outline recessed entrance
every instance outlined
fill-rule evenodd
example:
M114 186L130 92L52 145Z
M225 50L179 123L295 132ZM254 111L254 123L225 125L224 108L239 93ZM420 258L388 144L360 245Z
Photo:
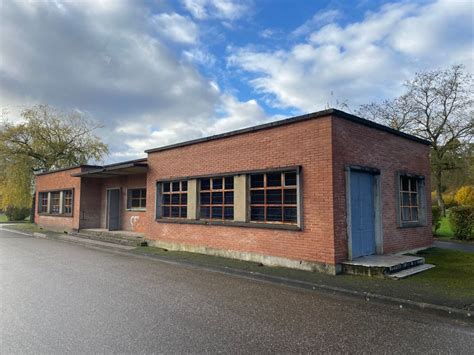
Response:
M121 227L120 222L120 189L107 189L107 212L106 225L108 230L112 231L116 230L120 230Z

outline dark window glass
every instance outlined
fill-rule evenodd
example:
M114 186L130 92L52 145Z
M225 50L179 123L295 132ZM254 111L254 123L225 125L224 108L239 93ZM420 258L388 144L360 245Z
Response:
M234 178L233 176L231 177L226 177L225 180L225 189L228 190L232 190L234 187Z
M210 179L201 179L201 190L210 190Z
M268 173L267 176L267 187L276 187L281 186L281 173Z
M162 213L163 217L170 217L170 207L168 206L164 206L162 209Z
M171 209L171 217L179 217L180 215L180 210L179 206L172 206Z
M419 218L419 207L418 189L419 179L412 177L404 176L400 176L400 217L402 222L418 222Z
M280 222L282 221L282 208L280 207L267 207L267 221L271 221Z
M266 193L266 203L269 204L281 204L282 202L282 190L278 189L279 190L267 190Z
M233 220L234 216L234 208L232 207L225 207L224 210L224 219L229 220Z
M72 214L73 202L73 194L72 190L67 190L63 191L63 213L66 214Z
M254 221L264 221L265 219L264 207L251 207L251 220Z
M172 191L175 192L180 191L180 183L179 181L177 182L172 182Z
M206 206L205 207L201 207L200 210L200 217L204 219L209 219L210 217L210 207Z
M60 212L60 192L58 191L56 192L51 192L51 200L50 213L53 214L59 214Z
M251 175L250 179L251 181L251 188L263 188L264 186L264 174L254 174L256 175Z
M229 192L225 192L224 199L224 204L229 205L233 205L234 201L234 195L233 191L227 191Z
M163 192L169 192L170 190L170 182L164 182L163 185Z
M296 172L288 172L284 174L285 178L285 186L296 186L297 182L296 177Z
M185 218L187 217L187 207L181 207L181 212L180 217Z
M165 205L169 205L171 203L171 199L170 194L163 194L162 197L162 204Z
M297 208L295 207L284 207L284 222L292 223L296 223L297 221Z
M222 219L223 217L223 208L219 206L217 207L212 207L212 219Z
M265 193L264 190L255 190L250 192L251 202L251 204L264 204L264 197Z
M145 208L146 206L146 189L128 189L127 194L127 208Z
M212 181L212 186L213 190L221 190L223 186L223 182L222 178L213 178Z
M180 194L172 194L171 197L171 204L180 204Z
M187 181L183 181L181 182L182 186L181 191L187 191Z
M206 205L210 204L210 198L211 194L208 192L204 192L206 193L201 193L200 196L201 205Z
M287 189L285 190L284 191L284 204L296 204L297 202L297 190L295 189Z
M181 200L180 201L182 205L187 205L187 194L184 193L179 196L181 196Z
M223 204L223 193L221 192L213 192L212 195L212 203L213 205L217 204L219 205Z

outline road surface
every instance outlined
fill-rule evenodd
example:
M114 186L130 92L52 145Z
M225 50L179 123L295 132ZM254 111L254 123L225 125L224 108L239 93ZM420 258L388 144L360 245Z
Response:
M228 352L253 353L271 352L432 353L470 353L474 347L474 326L422 312L295 288L238 277L187 266L172 264L141 257L87 248L67 243L18 235L0 229L0 353L149 353L154 352L177 353Z

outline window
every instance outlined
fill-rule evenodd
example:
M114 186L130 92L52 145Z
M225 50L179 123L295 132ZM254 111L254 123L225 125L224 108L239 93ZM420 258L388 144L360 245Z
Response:
M162 211L161 216L167 218L187 218L187 181L172 181L170 182L165 182L161 183L162 188L161 195L161 207Z
M229 176L227 177L223 177L205 178L200 180L200 219L217 220L234 220L234 176Z
M60 214L60 191L50 192L51 199L50 210L51 215L52 214Z
M297 171L289 171L285 172L274 172L255 174L250 175L250 222L274 223L297 224L298 218L298 210L297 206L298 200Z
M146 207L146 189L144 188L140 188L136 189L128 189L127 192L127 209L145 209Z
M64 191L63 192L63 214L72 214L73 202L73 194L72 190L66 190Z
M400 178L400 219L402 223L413 223L420 222L420 191L419 187L421 179L416 177L405 176L401 175Z
M39 213L47 213L48 211L48 193L46 192L41 192L43 193L39 193Z

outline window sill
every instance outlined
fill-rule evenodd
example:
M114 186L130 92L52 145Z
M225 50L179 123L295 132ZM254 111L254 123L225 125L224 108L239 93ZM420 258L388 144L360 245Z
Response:
M296 225L278 224L269 224L249 222L225 221L198 220L194 220L182 218L159 218L154 220L158 223L165 223L184 224L207 225L213 225L231 227L257 228L265 229L280 230L300 231L303 229L301 227Z
M43 213L38 213L39 216L52 217L73 217L73 215L71 214L59 214Z
M131 209L126 209L127 212L146 212L146 209L136 208L129 208Z

